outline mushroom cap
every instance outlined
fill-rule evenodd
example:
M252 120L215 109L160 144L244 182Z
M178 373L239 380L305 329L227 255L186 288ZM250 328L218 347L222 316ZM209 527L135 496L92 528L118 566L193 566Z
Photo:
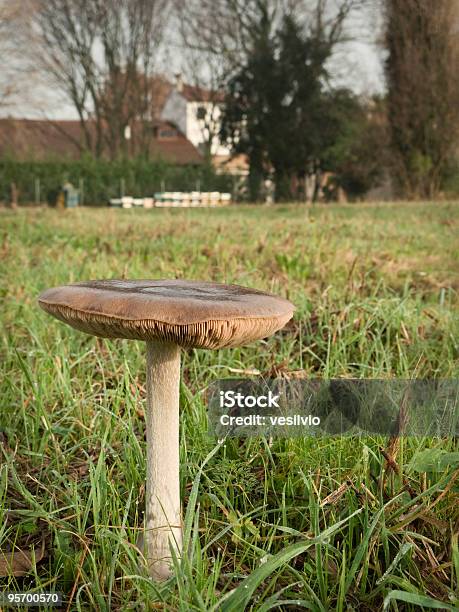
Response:
M175 343L183 347L214 348L240 346L268 336L284 326L293 314L295 307L287 300L261 291L240 286L198 281L176 280L99 280L75 283L45 290L38 298L39 305L47 312L75 328L92 335L110 338L127 338L147 341L156 340Z

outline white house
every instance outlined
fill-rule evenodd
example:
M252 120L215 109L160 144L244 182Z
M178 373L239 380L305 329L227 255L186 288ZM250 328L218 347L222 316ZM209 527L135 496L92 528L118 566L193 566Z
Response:
M177 75L175 85L171 90L162 109L161 119L175 123L180 130L192 144L204 153L209 145L212 158L223 159L228 159L231 152L229 147L220 141L218 135L220 127L220 122L222 98L218 92L213 92L197 86L192 86L184 83L180 75Z

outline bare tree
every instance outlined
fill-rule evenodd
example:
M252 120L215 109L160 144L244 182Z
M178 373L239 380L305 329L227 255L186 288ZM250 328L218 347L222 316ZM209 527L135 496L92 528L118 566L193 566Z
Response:
M152 132L143 128L152 120L153 109L154 85L153 75L168 15L168 0L38 0L35 16L35 20L40 42L40 54L45 70L56 86L66 94L78 114L83 131L86 147L99 157L105 149L113 156L125 153L128 145L124 130L129 126L136 150L148 151L148 141Z
M22 52L30 40L31 28L28 12L23 10L23 6L20 1L10 0L0 0L0 57L2 57L2 69L0 75L0 108L9 108L26 98L31 79L35 71L34 66L27 54Z
M368 0L190 0L186 2L175 0L174 4L182 40L186 48L200 51L218 56L220 63L220 71L227 73L242 68L253 43L253 34L259 24L260 10L266 10L271 13L273 25L279 24L285 14L295 15L298 20L303 22L306 28L315 30L326 36L331 43L345 42L347 35L345 28L346 21L352 13L368 3Z
M203 113L198 117L202 135L204 155L209 161L219 141L221 111L225 88L230 76L242 67L249 51L250 42L259 15L258 0L189 0L185 3L181 0L174 0L174 13L176 28L180 35L178 45L182 59L181 70L186 81L198 89L205 92L205 104L196 111Z
M4 0L0 3L0 52L3 58L9 58L12 51L11 36L12 24L16 17L16 16L12 11L11 6ZM12 95L14 88L13 81L9 78L5 78L5 74L3 72L0 84L0 106L4 106L6 102Z
M194 111L196 115L196 122L199 128L202 142L201 148L205 158L209 160L218 148L220 125L221 106L223 101L224 73L220 57L208 52L192 49L186 49L182 56L180 79L183 80L183 86L188 87L193 94L195 99Z
M459 8L457 0L386 0L386 45L388 53L386 64L386 73L388 89L388 113L395 162L393 170L401 196L411 198L435 197L439 192L445 172L452 159L459 137Z
M365 0L189 0L185 3L180 0L176 0L175 5L182 42L189 56L194 54L201 59L201 74L219 83L218 92L230 92L232 83L237 76L247 75L253 53L262 38L266 37L266 51L261 52L260 61L271 49L274 53L273 62L277 61L276 34L289 16L299 25L304 34L315 46L319 55L327 48L326 58L331 58L337 47L350 39L346 24L351 14L365 4ZM263 138L259 129L247 130L247 113L242 109L238 109L238 120L229 121L227 116L225 134L232 143L233 153L243 152L248 154L250 167L249 181L251 185L252 198L256 198L262 178L273 165L273 160L266 161L267 135L273 131L270 127ZM258 104L262 96L261 91L267 83L263 81L264 77L260 77L249 106L258 109L254 124L260 125L260 116L267 105ZM299 81L302 75L292 75L290 82ZM322 69L320 78L325 80L328 71ZM281 105L288 103L289 91ZM242 140L241 133L252 134ZM241 141L249 139L254 142L246 142L244 148ZM255 86L251 84L247 88L247 92ZM210 57L216 60L213 65L210 61ZM317 164L313 171L318 174ZM225 104L226 110L232 104Z

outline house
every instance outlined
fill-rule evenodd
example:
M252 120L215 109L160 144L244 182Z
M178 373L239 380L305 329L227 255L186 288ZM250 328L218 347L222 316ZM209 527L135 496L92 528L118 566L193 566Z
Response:
M184 83L181 75L177 75L175 84L166 99L160 115L162 120L174 122L194 146L204 154L208 146L211 157L224 157L229 158L231 151L229 147L219 139L218 133L220 128L221 106L223 102L223 95L219 92L215 92L198 86L194 86Z
M243 177L248 173L247 159L244 155L232 156L230 147L219 139L220 120L224 98L222 93L185 83L179 74L174 83L163 75L148 76L148 83L141 83L142 88L150 90L150 109L139 117L132 118L125 127L124 134L120 133L116 142L111 148L106 144L102 156L107 158L112 150L120 150L131 156L147 151L152 158L159 157L173 164L202 164L208 156L217 172ZM0 120L0 156L10 154L21 159L42 159L49 157L78 158L87 147L82 126L78 120L58 120L52 121L6 118ZM87 122L87 129L95 134L95 124ZM107 90L107 106L110 107L111 90Z
M85 150L85 143L83 130L79 121L69 120L52 121L6 118L0 118L0 157L11 156L20 160L43 160L51 158L71 159L78 159ZM172 164L181 165L198 165L203 163L203 156L173 123L165 121L156 121L151 123L151 133L145 141L150 158L159 158ZM129 134L130 138L126 144L127 155L134 155L138 153L138 134L146 129L144 125L134 124ZM106 149L101 156L108 158L110 153ZM89 130L94 129L93 125L89 124Z
M218 118L221 112L220 107L216 104L223 102L222 95L204 88L184 83L180 75L176 76L175 84L163 74L149 75L138 74L133 78L121 71L105 83L100 98L100 103L106 114L114 114L125 119L130 125L132 121L143 122L150 122L158 119L175 124L186 138L203 153L208 153L207 144L212 133L212 156L220 149L221 154L228 155L229 151L226 147L222 148L216 137L219 127Z

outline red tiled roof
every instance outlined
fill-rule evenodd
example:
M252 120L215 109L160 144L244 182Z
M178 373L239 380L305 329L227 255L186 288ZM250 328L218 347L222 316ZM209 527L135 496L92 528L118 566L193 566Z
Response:
M174 88L174 86L164 75L158 75L151 78L151 85L153 100L152 99L153 109L153 116L159 117L163 109L167 99Z
M192 102L222 102L224 98L223 92L214 91L204 88L183 83L178 91L187 101Z
M152 99L152 116L160 117L165 104L171 92L176 90L189 102L224 102L224 93L220 91L215 91L202 87L196 85L192 85L181 81L179 85L170 81L164 74L158 74L153 76L147 77L147 83L143 82L143 87L147 86L151 93ZM125 103L129 103L128 97Z
M43 160L57 157L70 160L79 158L85 149L84 133L79 121L50 121L6 118L0 120L0 157L8 155L21 160ZM159 121L154 124L154 134L149 141L149 149L151 157L159 157L171 163L182 165L203 163L202 156L189 140L170 122ZM133 131L134 139L136 133L141 129L139 124ZM94 124L89 124L89 129L94 130ZM167 136L160 136L167 131Z
M84 147L83 134L79 121L65 121L49 122L38 120L3 118L0 121L0 156L9 156L21 159L43 159L49 157L56 157L72 159L79 157Z

